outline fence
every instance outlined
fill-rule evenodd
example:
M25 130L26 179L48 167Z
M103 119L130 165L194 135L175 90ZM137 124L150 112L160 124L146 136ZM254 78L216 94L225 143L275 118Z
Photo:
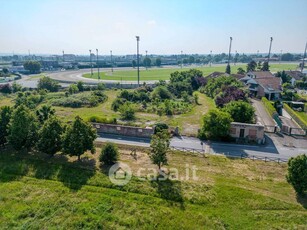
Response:
M256 160L261 160L267 162L288 163L288 159L282 158L269 157L263 156L265 157L253 155L243 155L245 154L237 155L232 155L228 153L217 153L211 155L225 155L226 157L233 158L247 159ZM205 150L201 149L188 148L184 147L178 147L173 146L169 147L173 150L175 150L185 152L197 153L201 154L205 154ZM208 152L207 154L209 154Z
M268 133L276 133L277 131L277 126L274 126L264 125L264 131Z
M306 136L307 134L307 130L305 130L301 128L296 128L285 125L283 125L281 131L286 134L288 135L301 136Z

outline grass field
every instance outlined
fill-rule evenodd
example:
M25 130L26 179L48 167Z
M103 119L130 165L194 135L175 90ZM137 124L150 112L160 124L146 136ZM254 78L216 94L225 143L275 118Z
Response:
M130 154L131 150L125 149L120 149L120 160L130 166L134 175L131 181L126 185L121 187L114 185L108 180L106 168L101 168L97 162L98 154L93 155L89 154L83 157L81 162L76 162L76 158L70 158L60 155L51 158L43 154L35 153L18 153L9 149L5 151L1 150L0 159L0 229L130 229L305 229L307 225L307 206L306 199L296 197L294 190L285 180L286 164L281 164L238 159L234 160L218 156L203 157L179 152L169 153L169 168L174 167L178 169L180 176L185 174L186 164L197 166L197 182L191 179L180 181L169 180L165 181L140 181L135 175L139 168L155 167L150 162L146 153L142 150L137 151L137 161Z
M216 66L208 67L210 66L202 67L186 67L182 69L180 68L154 68L146 70L142 69L140 71L140 81L159 80L169 80L171 72L178 71L187 70L191 68L195 68L203 71L204 77L215 71L221 72L225 72L226 65L222 65L220 66ZM112 73L111 71L105 72L100 72L100 76L102 80L133 81L137 79L137 72L136 68L135 70L117 70ZM282 70L293 70L297 68L297 64L270 64L270 71L275 72ZM237 73L237 69L240 67L246 70L246 65L236 65L236 66L232 65L231 68L232 73ZM84 74L83 77L89 78L98 79L98 74L95 69L95 72L92 77L91 74Z

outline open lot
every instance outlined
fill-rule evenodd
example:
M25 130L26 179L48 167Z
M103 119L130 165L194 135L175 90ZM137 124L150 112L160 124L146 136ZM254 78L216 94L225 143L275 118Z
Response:
M197 167L196 175L198 180L192 180L192 176L186 180L148 181L141 181L136 177L136 173L140 167L147 168L157 168L151 164L145 150L137 150L137 161L130 155L131 149L120 149L120 160L129 165L133 173L133 178L127 185L120 187L110 183L105 166L101 168L97 161L99 149L98 147L95 155L87 154L83 157L81 162L76 162L76 158L57 155L53 158L37 153L18 153L8 149L0 155L0 229L25 228L33 229L40 228L61 228L70 229L83 228L129 229L133 228L150 229L154 226L155 229L195 229L199 228L220 229L261 229L272 228L281 229L306 228L307 224L306 199L296 197L294 190L286 181L285 176L287 168L286 164L281 164L247 160L232 160L224 157L216 156L203 157L186 153L174 152L169 154L169 163L168 168L177 168L180 176L185 176L186 164ZM148 171L144 170L141 176L146 176Z

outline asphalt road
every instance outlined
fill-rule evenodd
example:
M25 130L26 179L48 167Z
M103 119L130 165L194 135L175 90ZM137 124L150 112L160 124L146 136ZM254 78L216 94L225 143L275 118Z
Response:
M243 155L263 157L269 157L287 159L291 157L296 156L300 154L307 153L307 148L303 147L287 147L282 144L275 136L268 135L266 144L262 146L254 145L244 145L234 144L215 142L205 142L201 146L201 142L198 138L186 137L185 136L179 137L172 137L170 145L171 147L191 149L199 150L203 150L207 153L212 154L224 154L232 156L239 156ZM150 139L148 138L127 137L125 136L105 134L100 134L96 141L100 142L104 142L108 141L113 142L119 144L123 144L135 146L150 147Z

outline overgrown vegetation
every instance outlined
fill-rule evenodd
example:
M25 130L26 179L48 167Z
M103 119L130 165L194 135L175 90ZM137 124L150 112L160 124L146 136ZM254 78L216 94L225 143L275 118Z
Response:
M307 116L305 112L303 111L301 112L295 111L291 108L285 103L283 105L284 108L291 116L301 127L302 128L307 130Z
M267 111L272 117L276 114L277 114L277 112L273 105L272 104L267 98L263 97L262 97L261 101L262 101Z

